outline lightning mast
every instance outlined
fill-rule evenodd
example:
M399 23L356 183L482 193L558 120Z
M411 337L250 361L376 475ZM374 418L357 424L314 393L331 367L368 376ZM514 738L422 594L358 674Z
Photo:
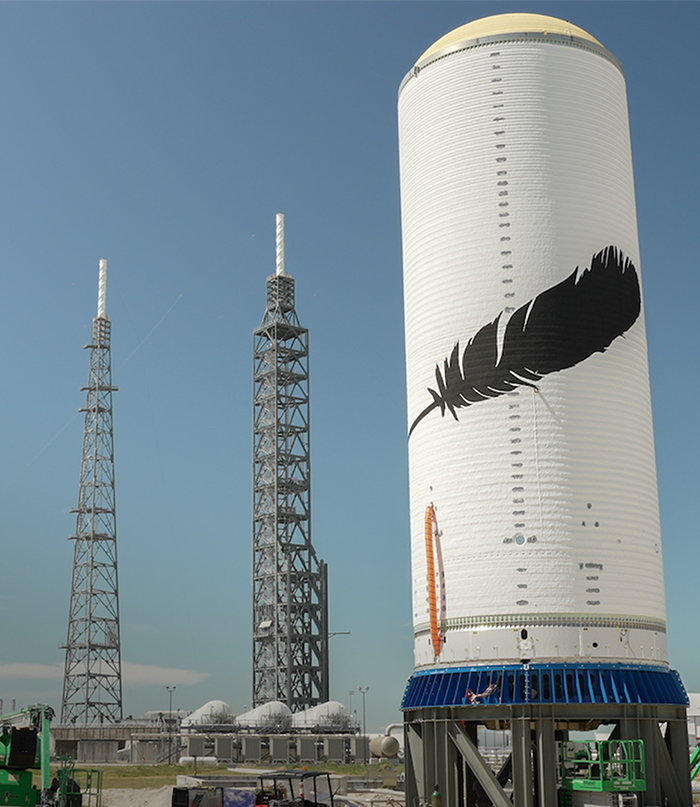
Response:
M268 277L266 310L260 327L254 331L253 476L253 707L278 699L295 712L328 700L327 565L318 559L311 541L310 488L308 329L301 326L295 310L295 281L284 269L284 214L276 214L276 273Z
M112 393L118 389L111 382L111 323L106 314L107 260L99 260L98 315L93 319L91 344L84 346L91 351L88 385L81 389L87 392L85 419L78 506L73 512L77 513L76 533L68 539L75 541L69 618L64 673L61 722L85 725L113 722L122 718L122 695L118 587L112 405Z

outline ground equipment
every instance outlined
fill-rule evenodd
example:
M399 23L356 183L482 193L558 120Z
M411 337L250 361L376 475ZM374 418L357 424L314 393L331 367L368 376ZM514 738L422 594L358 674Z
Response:
M277 771L260 777L260 786L256 794L255 807L313 807L334 807L335 803L330 775L324 772L304 771Z
M0 804L18 807L101 807L101 771L76 769L70 759L64 759L53 780L50 771L50 723L56 713L48 705L38 704L0 717ZM39 788L33 782L35 771L39 771Z

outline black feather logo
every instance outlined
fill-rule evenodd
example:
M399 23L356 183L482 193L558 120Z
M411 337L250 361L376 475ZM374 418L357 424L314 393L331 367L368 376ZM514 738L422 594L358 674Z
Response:
M505 326L500 354L498 348L498 330L504 312L483 327L470 339L460 358L459 341L441 367L436 365L436 389L427 389L434 400L414 420L409 432L409 437L420 421L437 408L444 417L446 409L458 420L456 410L509 392L519 385L532 386L545 375L575 366L596 352L603 352L633 325L640 313L640 287L635 266L617 247L610 246L593 255L590 267L579 274L578 268L563 281L543 292L512 313Z

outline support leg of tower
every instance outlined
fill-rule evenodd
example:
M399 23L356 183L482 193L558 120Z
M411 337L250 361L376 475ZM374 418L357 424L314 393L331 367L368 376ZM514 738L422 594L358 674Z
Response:
M542 718L537 722L536 735L537 776L538 788L538 807L550 807L557 804L556 770L557 760L555 737L555 727L553 718Z
M424 790L419 794L427 803L439 778L444 778L444 770L440 765L438 759L438 754L441 745L439 735L437 731L437 721L431 720L424 725L423 732L423 754L424 776Z
M681 714L680 718L668 720L667 725L665 740L671 759L671 764L675 775L675 779L680 789L678 804L692 804L692 792L688 748L688 729L685 714Z
M422 724L406 723L404 731L405 761L405 773L406 805L418 804L419 793L425 792L425 778L423 762L423 745Z
M444 784L443 797L443 804L454 805L458 807L464 803L463 782L463 776L461 776L461 769L463 765L462 758L454 744L449 738L448 734L443 723L443 738L446 760L446 780Z
M659 764L659 777L662 791L671 804L681 804L688 803L688 789L690 785L690 779L688 767L684 780L679 779L677 767L682 767L677 765L680 755L677 754L675 760L668 745L662 734L657 721L653 721L656 737L656 741ZM685 740L686 750L683 758L688 759L687 742L687 734ZM667 733L671 730L668 722L666 729ZM690 795L692 801L692 789Z
M475 784L477 780L471 768L466 762L466 760L462 757L461 761L464 774L464 782L465 798L467 807L474 807L476 799ZM477 737L477 726L473 723L465 723L463 727L465 734L475 748L478 746Z
M533 775L532 758L532 742L530 726L530 717L514 717L511 722L511 728L513 755L513 772L514 802L520 807L534 807Z

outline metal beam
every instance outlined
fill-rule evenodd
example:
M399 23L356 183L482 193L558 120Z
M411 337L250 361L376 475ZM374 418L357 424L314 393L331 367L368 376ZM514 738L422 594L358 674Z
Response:
M438 779L442 773L442 767L438 761L438 757L440 750L440 746L437 729L438 723L434 720L424 724L423 729L423 747L422 752L424 771L424 790L418 794L427 802L436 785L439 785Z
M665 741L670 754L676 780L679 784L683 795L680 804L692 804L692 787L690 775L690 768L688 750L688 732L687 721L684 714L682 719L668 720Z
M679 805L679 807L685 807L692 804L692 790L683 787L677 778L674 763L659 726L655 724L656 741L659 765L659 774L661 789L671 805ZM688 759L687 740L685 757ZM690 784L689 772L686 781Z
M463 765L463 759L453 742L451 742L446 732L444 732L443 739L445 743L446 765L446 774L443 793L443 804L448 805L454 805L454 807L463 807L464 803L464 782L461 773L461 769Z
M542 719L537 722L536 731L537 774L538 792L538 801L539 807L550 807L557 804L558 795L556 778L557 770L557 759L554 721L550 719Z
M420 794L425 792L425 780L423 756L422 724L415 725L407 722L404 727L405 748L406 756L405 762L406 780L406 804L414 804Z
M532 764L532 741L529 717L519 717L511 720L511 727L513 758L513 773L514 801L517 807L534 807L533 771Z
M658 734L658 725L656 721L640 719L635 721L629 721L633 725L627 725L627 730L636 733L636 737L644 741L646 768L647 776L647 788L645 792L645 804L650 805L662 805L662 792Z
M447 734L453 742L477 780L495 807L514 807L503 789L497 781L493 772L479 752L477 747L468 736L463 727L453 721L447 721L446 726Z

